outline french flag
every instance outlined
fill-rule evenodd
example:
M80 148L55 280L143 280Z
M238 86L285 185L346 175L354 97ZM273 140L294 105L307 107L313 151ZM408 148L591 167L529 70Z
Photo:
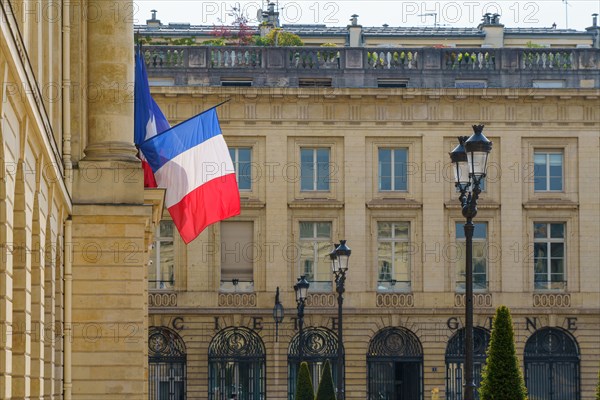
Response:
M159 187L166 188L165 202L171 216L182 238L186 244L195 239L208 225L239 214L240 210L240 197L233 164L226 144L222 134L215 107L196 116L144 141L139 147L151 167Z
M150 93L147 74L144 61L142 57L140 49L138 48L135 55L135 75L134 94L135 98L134 107L134 142L138 147L146 140L170 128L170 125L159 107L153 99ZM144 187L156 188L157 184L151 169L141 153L140 158L142 161L142 167L144 171Z

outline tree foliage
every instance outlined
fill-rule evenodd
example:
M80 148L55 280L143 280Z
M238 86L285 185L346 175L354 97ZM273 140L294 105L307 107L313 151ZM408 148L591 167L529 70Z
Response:
M302 362L300 365L298 376L297 378L296 393L295 400L314 400L314 390L310 375L308 364L306 362Z
M493 321L493 325L490 342L487 351L487 360L482 372L482 379L479 391L481 400L527 400L527 392L519 362L516 353L512 320L509 309L505 306L501 306L497 310Z
M236 45L249 45L254 43L253 35L254 31L252 27L249 26L249 20L240 7L234 6L228 14L233 20L231 26L227 26L223 25L214 27L211 35L221 40L227 44Z
M328 359L325 363L323 371L320 380L317 393L316 400L336 400L333 379L332 375L331 366Z
M273 28L264 38L265 42L270 46L303 46L303 42L301 38L297 35L286 31L280 28Z

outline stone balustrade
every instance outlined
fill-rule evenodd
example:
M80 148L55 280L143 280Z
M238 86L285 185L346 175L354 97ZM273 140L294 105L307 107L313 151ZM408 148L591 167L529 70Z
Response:
M600 69L600 50L588 48L583 49L511 48L358 48L336 47L174 46L148 46L143 49L149 76L163 82L170 80L176 86L200 85L207 86L220 86L223 79L240 79L248 81L255 87L300 87L305 79L317 79L325 82L324 86L343 88L368 88L381 87L381 81L404 80L407 87L422 88L447 88L456 87L456 80L485 80L485 87L506 88L534 87L534 81L561 81L564 88L600 88L598 73Z

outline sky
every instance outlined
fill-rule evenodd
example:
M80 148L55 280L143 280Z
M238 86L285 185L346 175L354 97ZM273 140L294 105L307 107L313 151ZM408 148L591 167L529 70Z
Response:
M476 27L486 12L501 14L500 21L507 27L550 27L554 22L559 29L566 28L582 30L592 25L592 13L600 13L600 0L547 0L539 1L517 0L477 1L466 0L414 1L379 0L319 1L311 0L272 0L279 4L281 24L325 24L329 26L348 26L351 14L359 14L358 23L364 26L379 26L386 24L393 26L423 26ZM237 1L209 0L134 0L134 24L144 24L151 16L151 10L157 10L157 17L163 24L180 22L195 25L229 25L232 21L230 10L237 5L250 20L250 24L256 24L257 10L266 8L267 1L261 0Z

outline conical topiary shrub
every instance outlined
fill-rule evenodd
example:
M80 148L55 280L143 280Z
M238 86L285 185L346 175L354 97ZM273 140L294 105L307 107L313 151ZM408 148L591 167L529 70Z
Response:
M493 325L490 342L487 351L487 355L486 364L483 369L482 374L482 379L479 391L481 400L527 400L527 392L518 359L516 355L512 320L509 309L505 306L501 306L497 310L493 321Z
M336 400L333 380L332 375L331 366L328 359L325 363L324 367L319 384L317 393L316 400Z
M310 371L306 362L301 362L297 380L295 400L314 400L314 390L310 375Z

